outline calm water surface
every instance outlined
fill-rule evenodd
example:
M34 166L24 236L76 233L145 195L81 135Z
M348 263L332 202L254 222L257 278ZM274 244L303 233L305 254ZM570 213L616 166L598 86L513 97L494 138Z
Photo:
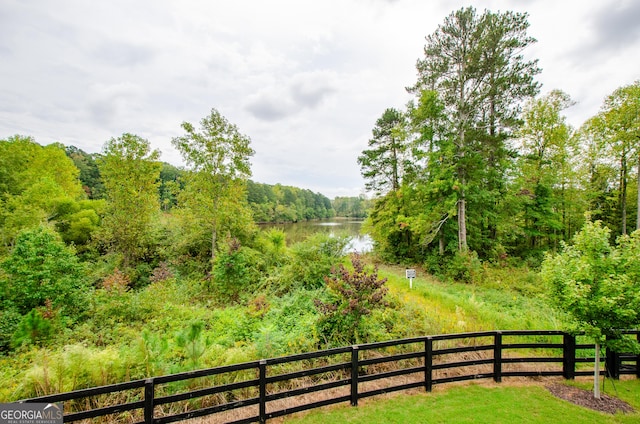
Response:
M261 224L260 227L264 229L275 228L279 229L285 232L287 239L287 244L290 245L299 242L316 233L324 233L336 236L346 236L351 237L351 242L347 250L351 252L356 251L362 253L367 252L372 250L372 241L369 235L360 233L363 221L351 218L334 218L329 219L280 224Z

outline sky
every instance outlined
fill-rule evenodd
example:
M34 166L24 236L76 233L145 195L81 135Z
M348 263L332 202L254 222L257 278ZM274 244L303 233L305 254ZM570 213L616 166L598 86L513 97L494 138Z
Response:
M93 1L73 0L0 0L0 140L16 134L31 136L41 145L58 142L80 148L89 153L99 153L108 139L130 132L146 139L162 153L161 160L181 167L184 163L170 140L184 134L180 124L185 121L196 125L215 108L252 140L252 180L259 183L292 185L328 196L357 196L365 191L357 158L366 148L376 121L388 107L402 110L411 97L404 88L417 82L416 61L423 56L425 37L433 33L451 12L471 4L478 10L528 12L529 34L538 41L524 52L526 59L538 59L542 72L536 78L542 85L541 94L561 88L577 103L565 112L569 123L577 127L598 112L606 95L640 78L640 0L521 0L517 1L331 0L210 1L180 0Z

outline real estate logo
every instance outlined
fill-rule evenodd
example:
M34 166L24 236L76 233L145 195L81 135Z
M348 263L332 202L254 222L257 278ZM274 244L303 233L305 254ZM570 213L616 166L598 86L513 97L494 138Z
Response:
M63 403L5 403L0 405L0 424L63 424Z

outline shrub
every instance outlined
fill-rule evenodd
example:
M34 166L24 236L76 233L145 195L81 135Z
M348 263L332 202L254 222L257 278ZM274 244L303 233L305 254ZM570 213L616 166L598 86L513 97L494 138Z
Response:
M239 241L235 238L228 240L228 247L226 251L219 253L216 257L212 271L213 283L213 287L217 295L224 301L238 301L247 291L251 285L255 285L259 282L263 266L260 253L252 249L241 246Z
M18 310L21 314L25 314L33 309L44 305L48 299L54 308L60 309L65 316L78 317L81 311L85 310L89 289L83 266L78 260L73 250L65 245L58 235L52 230L46 227L39 227L31 230L24 231L17 237L15 246L8 257L0 265L6 272L8 276L6 286L7 298Z
M481 281L483 271L482 264L475 251L469 251L467 252L457 252L450 262L447 264L445 273L447 277L455 281L466 283L477 283Z
M12 338L22 318L21 314L18 311L13 305L5 305L0 312L0 352L10 350Z
M353 271L348 270L342 263L335 277L325 277L325 281L329 290L335 297L333 301L327 302L317 301L316 304L321 313L325 316L319 323L320 333L324 335L327 340L345 338L350 343L360 343L364 335L362 325L363 317L370 314L372 310L386 305L385 297L388 290L385 285L387 278L378 279L377 267L370 271L365 269L365 265L360 256L352 253L351 258Z
M12 343L13 347L32 344L40 345L51 337L53 328L50 321L44 318L40 311L33 309L21 319L12 338Z
M169 267L167 262L163 261L153 270L150 278L150 282L153 283L165 281L174 277L173 273Z
M129 277L117 268L113 272L113 273L105 278L102 283L102 287L106 292L121 293L125 292L129 289L130 281Z
M330 275L332 268L340 262L343 258L345 249L349 242L348 237L336 237L324 234L318 233L306 239L305 241L297 243L291 247L291 262L283 268L282 275L282 283L286 288L300 287L308 289L314 289L322 286L324 281L324 277Z

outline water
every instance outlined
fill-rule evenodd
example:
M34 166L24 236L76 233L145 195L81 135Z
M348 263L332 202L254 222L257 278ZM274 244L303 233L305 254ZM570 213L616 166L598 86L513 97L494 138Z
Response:
M355 252L364 253L372 250L372 241L369 235L361 234L362 220L350 218L333 218L326 219L293 223L275 224L261 224L260 227L264 229L276 228L285 232L288 246L289 245L302 241L311 235L317 233L323 233L335 236L346 236L351 238L350 244L347 248L347 252Z

